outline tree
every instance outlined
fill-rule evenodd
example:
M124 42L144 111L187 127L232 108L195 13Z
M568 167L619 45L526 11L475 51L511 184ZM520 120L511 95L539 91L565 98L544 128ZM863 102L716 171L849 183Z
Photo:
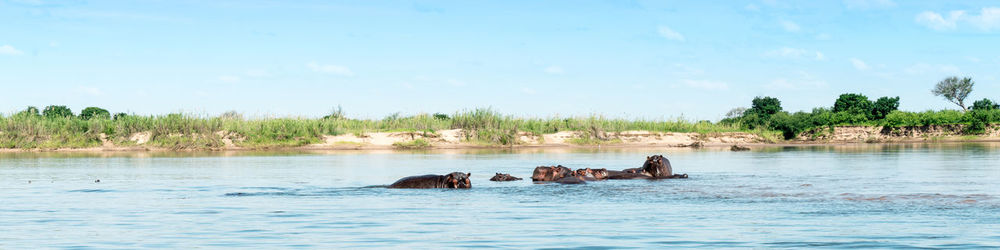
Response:
M74 116L74 115L71 110L65 106L61 106L51 105L46 107L43 111L43 115L46 117L51 118L66 117L70 117Z
M996 104L996 103L989 99L984 98L984 99L977 101L975 101L971 107L971 110L991 110L1000 109L1000 104Z
M117 120L122 119L128 116L128 114L124 113L116 113L113 117L114 120Z
M961 107L963 111L968 111L964 103L964 101L972 90L975 83L972 79L967 77L960 79L954 76L946 78L938 83L932 91L935 96L942 96L947 100Z
M743 116L747 109L743 107L732 108L729 112L726 113L725 118L726 119L735 119Z
M759 115L765 118L782 111L781 103L777 98L769 97L755 97L752 102L752 107L744 113L751 113Z
M865 96L861 94L847 93L839 96L835 103L833 108L833 112L845 112L856 115L860 115L871 116L873 108L873 105L869 99Z
M873 119L879 120L884 119L887 115L893 111L897 110L899 105L899 96L893 98L887 97L881 97L875 102L873 106L872 113Z
M111 117L109 111L101 108L95 107L88 107L83 109L80 114L80 118L84 120L97 119L110 119Z
M38 108L33 106L30 106L25 109L25 110L18 113L19 115L34 116L39 116L40 114Z

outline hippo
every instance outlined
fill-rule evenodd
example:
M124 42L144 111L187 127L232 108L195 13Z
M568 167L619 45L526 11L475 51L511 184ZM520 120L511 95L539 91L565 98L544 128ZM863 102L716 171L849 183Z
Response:
M648 156L646 162L644 163L642 168L644 172L654 178L660 179L679 178L688 178L688 174L673 174L671 165L668 159L661 155L654 155L652 156Z
M605 179L651 179L652 177L643 173L628 172L622 171L616 171L608 170L607 175Z
M604 180L608 178L609 172L606 168L601 168L599 169L592 169L591 172L592 176L597 180Z
M496 175L489 180L492 181L511 181L522 180L522 178L515 177L508 174L496 173Z
M585 178L581 176L575 175L568 175L561 178L554 180L554 182L562 184L582 184L586 183Z
M532 179L534 181L552 181L560 179L567 176L571 176L575 174L572 170L568 168L561 165L555 166L542 166L536 167L533 172Z
M643 172L655 178L667 178L673 176L672 169L671 165L668 159L667 159L661 155L655 155L651 156L648 156L642 167Z
M412 176L403 178L390 185L389 188L412 188L416 189L435 188L457 188L466 189L471 188L470 173L454 172L446 175L432 175Z
M586 168L584 169L578 169L574 172L576 176L581 178L586 181L594 181L603 180L607 178L608 172L605 168L597 169Z

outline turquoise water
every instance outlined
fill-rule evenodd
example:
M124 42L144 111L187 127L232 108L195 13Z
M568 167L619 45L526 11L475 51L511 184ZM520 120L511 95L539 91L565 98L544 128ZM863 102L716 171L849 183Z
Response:
M1000 247L1000 143L967 143L755 148L752 152L733 152L716 149L501 150L396 152L108 153L0 153L0 249L44 248L298 248L468 248L483 247L522 248L641 248L664 247L742 248L863 247L928 247L961 248ZM672 162L676 173L688 173L691 179L654 181L628 180L593 182L583 185L533 184L529 180L499 183L487 181L497 171L528 179L534 166L560 164L572 167L621 169L639 166L646 155L665 154ZM472 172L472 190L402 190L379 188L405 176L456 171Z

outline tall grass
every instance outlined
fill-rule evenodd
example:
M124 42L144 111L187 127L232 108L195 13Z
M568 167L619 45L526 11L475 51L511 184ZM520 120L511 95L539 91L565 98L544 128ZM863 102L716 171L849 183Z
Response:
M563 131L583 131L586 135L595 136L603 132L618 132L632 130L642 130L656 132L694 132L698 133L741 132L767 133L764 131L748 131L736 125L723 125L705 122L695 123L681 119L665 120L645 120L611 119L601 116L561 118L520 118L501 114L491 109L476 109L456 112L451 117L422 114L410 116L391 115L382 119L348 119L341 116L332 116L321 119L293 118L243 119L239 116L231 115L214 117L180 114L172 114L157 116L121 116L115 119L95 119L85 120L73 117L46 117L28 114L19 114L11 116L0 116L0 148L74 148L94 147L102 144L101 136L117 145L130 145L133 134L149 133L149 145L177 149L207 149L223 147L225 138L231 140L238 146L256 148L299 146L319 142L324 135L359 134L378 132L433 132L450 129L463 129L464 140L491 145L516 145L519 131L538 135Z

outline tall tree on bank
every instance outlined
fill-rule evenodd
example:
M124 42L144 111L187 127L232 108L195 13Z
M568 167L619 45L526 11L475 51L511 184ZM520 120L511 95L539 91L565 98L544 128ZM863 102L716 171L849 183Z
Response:
M975 83L971 78L966 77L961 79L955 76L946 78L938 83L932 91L934 95L943 97L947 100L961 107L963 111L968 111L964 103L964 101L972 90Z

